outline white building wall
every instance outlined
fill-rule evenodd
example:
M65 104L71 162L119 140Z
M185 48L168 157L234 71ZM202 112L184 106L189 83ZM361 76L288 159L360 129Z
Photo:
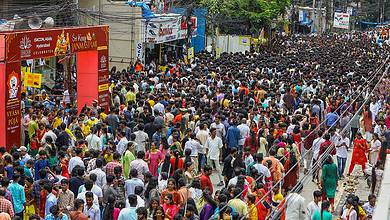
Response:
M135 62L136 58L136 50L137 44L144 42L144 28L142 16L142 9L138 7L131 7L124 2L118 2L103 0L79 0L80 8L83 9L93 10L97 12L101 11L103 14L119 16L124 19L112 19L108 20L103 18L86 16L81 16L81 25L92 25L105 24L109 25L110 35L109 47L110 67L116 66L120 70L127 68L130 62L131 61Z

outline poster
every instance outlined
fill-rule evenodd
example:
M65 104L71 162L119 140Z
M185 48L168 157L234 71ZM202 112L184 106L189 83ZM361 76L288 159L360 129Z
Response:
M41 88L42 80L42 74L38 73L32 73L29 71L24 73L24 86L27 87L37 88Z
M21 134L20 125L21 127L21 117L22 119L21 110L21 102L20 98L21 92L21 85L20 62L14 62L12 63L8 63L6 67L6 77L5 106L6 126L6 145L8 150L13 146L20 146Z
M194 47L192 47L188 49L188 60L189 60L193 59L195 55L194 54Z
M71 29L58 29L47 31L49 30L37 30L33 32L16 32L9 35L9 39L6 46L6 56L9 62L15 61L35 59L39 58L57 56L63 56L70 53L92 50L96 50L100 48L107 48L108 36L108 26L102 26L98 27L86 27Z
M248 36L239 36L239 45L246 46L250 46L250 37Z
M109 90L109 86L108 59L108 52L107 48L102 50L98 50L98 102L100 107L104 108L106 113L110 112L109 111L110 102L110 98L108 90Z
M299 10L299 16L298 21L300 22L304 21L304 12L301 10Z
M172 16L170 17L160 17L152 18L147 22L145 23L146 27L146 32L145 41L149 43L161 43L168 42L180 39L184 39L187 38L188 27L187 26L187 22L183 20L180 16ZM192 26L191 27L191 33L192 37L196 37L197 27L197 17L191 17Z
M146 22L146 42L151 43L162 43L172 41L179 39L180 35L180 31L181 18L179 17L156 17L158 18L153 18L149 20L151 21Z
M347 7L347 12L351 17L353 14L353 7Z
M336 28L345 29L349 29L349 21L350 15L347 13L343 13L335 12L334 15L334 20L333 27Z
M216 57L217 59L220 58L222 49L218 47L216 49Z
M143 48L143 44L144 43L141 42L137 43L136 48L136 58L138 59L143 63L144 63Z
M180 39L184 39L187 38L188 29L187 22L185 20L181 20L180 29ZM192 37L196 37L197 33L197 17L191 17L191 24L192 22L191 29L191 33Z

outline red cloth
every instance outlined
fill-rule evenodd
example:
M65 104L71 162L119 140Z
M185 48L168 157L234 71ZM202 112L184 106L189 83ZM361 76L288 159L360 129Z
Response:
M163 206L164 212L168 215L164 216L169 219L173 219L174 216L179 212L179 208L175 205L171 205L163 204Z
M329 140L327 140L321 144L320 147L320 157L329 147L333 147L333 148L330 152L331 155L335 155L336 153L336 148L334 146L330 146L332 145L332 142Z
M208 176L204 174L203 173L200 177L200 181L202 190L205 190L206 188L210 188L209 189L211 193L212 196L213 192L213 186L209 176Z
M249 147L250 148L250 152L253 156L257 151L258 147L258 143L257 138L256 136L253 141L251 136L247 136L249 137L246 137L244 144L245 147Z
M265 201L259 203L259 201L266 193L267 192L263 189L259 189L257 193L255 204L257 204L256 209L257 207L258 216L258 220L265 220L268 214L268 209L264 206L264 202L266 202L266 200L263 200Z
M368 147L367 143L365 139L355 139L354 142L354 147L352 156L351 165L354 164L358 164L364 166L367 161L366 153L368 149Z
M45 213L46 197L47 195L45 190L41 190L40 195L40 202L39 213L38 213L41 218L44 218L45 217Z
M293 140L298 147L299 152L301 153L302 151L302 141L301 134L299 133L297 134L293 133L292 136Z
M70 179L70 176L68 172L68 160L64 159L60 161L60 165L62 169L62 174L60 174L68 179Z
M183 169L184 167L184 160L181 158L179 158L178 164L176 168L175 164L176 166L176 159L175 157L171 157L170 161L171 165L171 174L172 176L174 172L178 169Z
M293 187L297 184L298 178L299 169L299 165L297 165L292 169L294 170L288 171L292 168L292 164L290 162L290 158L289 158L284 165L284 170L285 168L286 172L289 171L287 175L284 178L283 188L286 189L289 187Z
M164 199L167 194L172 194L173 198L173 203L175 204L179 204L180 202L180 196L178 192L176 191L168 191L168 189L166 189L162 191L161 194L160 200L160 204L163 204L164 203Z

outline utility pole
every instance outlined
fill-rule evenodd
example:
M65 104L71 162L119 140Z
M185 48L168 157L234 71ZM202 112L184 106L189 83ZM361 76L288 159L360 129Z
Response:
M333 7L331 6L332 2L332 0L325 0L326 6L326 32L330 32L331 31L332 23L332 13Z
M312 8L313 14L313 19L312 17L314 27L316 32L318 32L318 14L316 6L316 0L313 0Z
M379 5L379 11L378 9L379 14L378 19L378 21L381 25L384 21L384 0L379 0L378 7Z
M191 46L192 30L192 21L191 17L193 12L193 4L192 0L190 0L191 2L188 6L186 13L187 31L187 36L186 49L186 53L188 57L188 51Z

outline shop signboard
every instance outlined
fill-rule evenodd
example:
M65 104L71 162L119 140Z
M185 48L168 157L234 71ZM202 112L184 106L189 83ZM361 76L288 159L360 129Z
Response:
M333 27L336 28L345 29L349 29L349 23L350 15L348 13L344 13L336 12L334 14L334 20Z
M9 35L9 39L6 46L6 56L10 62L14 61L35 59L44 57L63 56L72 53L91 50L97 50L103 47L107 47L108 35L108 26L101 26L102 32L101 30L97 31L97 28L89 28L89 27L73 29L57 29L49 31L45 30L38 30L34 32L16 32Z
M187 33L188 29L187 26L187 22L178 15L173 16L165 16L153 18L146 22L145 21L146 30L146 34L145 41L148 43L157 43L155 44L161 43L168 42L180 39L184 39L187 38ZM191 17L192 26L191 29L191 33L192 37L196 37L197 27L197 17Z
M159 17L150 19L150 21L146 22L146 42L151 43L162 43L172 41L179 39L180 35L180 29L181 17L177 16L178 17Z

